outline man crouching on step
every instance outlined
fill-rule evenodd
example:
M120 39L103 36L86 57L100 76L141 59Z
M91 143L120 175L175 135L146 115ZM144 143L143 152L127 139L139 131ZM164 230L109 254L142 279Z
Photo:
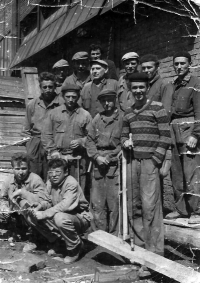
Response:
M134 96L135 102L132 106L126 109L123 120L123 125L121 139L122 144L125 149L130 150L130 146L133 147L131 157L132 155L131 173L132 183L128 191L128 209L130 222L134 232L134 237L139 236L143 240L145 248L150 251L158 254L163 255L164 251L164 231L162 211L161 193L159 173L159 168L161 168L166 153L171 141L169 124L167 115L162 103L153 101L147 99L148 79L147 74L135 73L129 77L132 95ZM137 221L135 213L137 205L137 199L141 199L142 211L142 215L143 233L137 234L137 229L136 225ZM128 137L132 134L132 140ZM140 193L139 197L135 194Z
M68 174L68 166L67 161L59 158L51 160L48 165L49 169L48 173L49 179L47 182L47 189L51 198L53 206L44 211L34 211L34 214L38 222L48 221L48 223L52 223L52 227L57 228L61 237L65 240L67 251L67 255L64 259L65 264L70 264L77 260L80 256L81 252L83 248L83 244L80 235L84 233L89 227L91 218L89 211L89 205L85 198L82 190L79 184L72 176Z

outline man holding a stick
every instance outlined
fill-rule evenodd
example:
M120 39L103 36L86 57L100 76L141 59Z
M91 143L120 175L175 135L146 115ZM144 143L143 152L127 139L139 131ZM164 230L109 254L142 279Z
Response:
M129 218L136 218L137 200L141 199L142 207L142 213L143 231L138 234L135 220L130 219L131 226L137 236L144 241L144 245L147 250L163 255L164 251L164 230L162 214L161 192L160 187L159 169L161 168L166 152L171 142L168 117L162 103L152 101L147 99L148 79L148 75L141 73L134 73L129 78L131 85L131 91L135 101L133 105L126 110L123 120L123 124L121 140L123 147L128 150L133 143L132 156L132 168L131 185L128 191L128 206ZM132 141L130 141L130 132L132 135ZM139 191L140 197L137 196Z

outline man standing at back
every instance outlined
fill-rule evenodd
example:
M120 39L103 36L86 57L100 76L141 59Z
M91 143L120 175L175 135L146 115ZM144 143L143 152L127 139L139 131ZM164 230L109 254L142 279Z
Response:
M118 82L118 97L119 105L122 111L126 111L124 110L129 107L133 104L134 100L134 99L131 94L129 76L134 73L138 72L137 69L139 62L139 55L135 52L128 52L130 53L126 53L122 58L123 67L124 67L126 74L120 77L119 81Z
M54 64L52 68L56 78L56 91L59 95L61 92L61 88L64 81L68 75L69 71L69 64L66 60L62 59L61 59Z
M30 140L26 144L27 153L30 159L30 171L35 173L42 177L45 181L47 172L47 156L41 142L41 134L43 130L43 124L49 110L53 109L57 107L63 103L63 101L61 97L57 95L55 91L56 83L55 77L52 73L44 72L40 74L39 79L41 93L40 97L31 100L27 106L26 110L25 123L23 131L26 135L30 136Z
M91 115L93 117L98 113L103 110L102 106L99 101L98 98L99 92L105 89L117 91L117 81L115 80L106 78L106 74L108 73L108 64L103 60L98 60L100 59L91 61L91 67L90 74L91 72L92 81L86 84L82 90L81 93L80 103Z
M85 84L91 80L90 76L89 67L89 56L87 52L82 51L74 54L73 58L72 56L73 70L73 74L67 77L64 82L63 85L64 86L67 84L73 84L78 86L82 89Z
M199 168L200 164L199 146L200 130L200 80L196 77L190 74L191 60L191 56L188 52L180 51L173 56L173 65L177 76L172 84L174 91L172 99L171 124L174 137L172 156L172 181L175 194L177 211L171 213L166 216L167 219L173 219L181 217L185 217L190 218L188 223L192 224L196 223L200 223L199 197L192 196L192 194L200 194L200 182L199 184L200 174Z
M116 70L115 63L112 61L107 59L103 59L102 57L103 53L103 50L101 46L96 44L91 44L90 47L90 55L91 61L96 60L104 60L108 65L108 67L107 78L112 79L118 80L118 78Z

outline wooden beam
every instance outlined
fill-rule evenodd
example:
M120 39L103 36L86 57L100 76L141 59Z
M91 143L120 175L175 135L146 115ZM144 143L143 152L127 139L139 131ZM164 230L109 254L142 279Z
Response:
M22 78L25 88L25 98L27 104L29 100L40 96L41 93L40 90L38 78L38 73L37 68L31 67L24 67L26 68L22 68L21 72L22 76Z
M196 229L187 228L174 226L172 225L166 225L165 223L165 238L171 241L182 244L189 245L192 247L200 249L200 230Z
M131 252L131 247L125 242L123 240L103 231L98 230L88 235L88 240L94 243L123 256L127 258L132 262L138 263L142 265L146 265L147 267L160 273L179 282L184 283L195 283L200 282L200 273L197 272L189 268L177 263L151 252L137 246L135 246L135 250Z

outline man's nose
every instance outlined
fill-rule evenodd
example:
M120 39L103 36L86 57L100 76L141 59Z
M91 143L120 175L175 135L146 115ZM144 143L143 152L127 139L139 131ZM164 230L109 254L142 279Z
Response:
M70 103L73 99L71 96L69 99Z

